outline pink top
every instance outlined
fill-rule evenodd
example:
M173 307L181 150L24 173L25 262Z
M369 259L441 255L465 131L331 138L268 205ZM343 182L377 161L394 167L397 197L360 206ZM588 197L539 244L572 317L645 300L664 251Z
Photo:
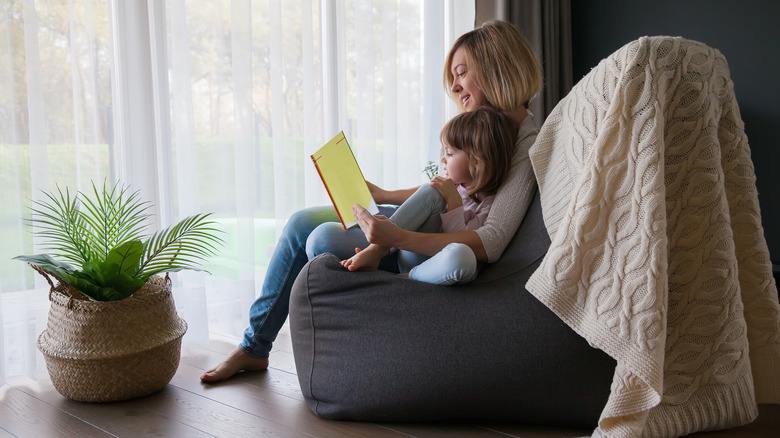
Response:
M466 195L467 189L461 185L457 185L456 187L462 199L463 205L450 211L441 214L442 224L442 232L446 233L451 232L466 231L475 230L479 228L485 223L494 199L494 195L486 196L480 193L476 193L477 203L470 197Z

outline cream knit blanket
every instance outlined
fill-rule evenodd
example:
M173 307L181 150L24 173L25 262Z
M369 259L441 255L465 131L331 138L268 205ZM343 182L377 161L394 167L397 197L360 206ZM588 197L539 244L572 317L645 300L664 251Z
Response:
M615 357L617 364L610 395L594 435L598 436L679 436L702 430L721 429L748 423L757 417L756 403L780 402L780 310L762 225L750 152L725 58L716 50L694 41L668 37L651 37L632 42L601 62L562 100L544 124L530 154L540 188L544 219L553 244L526 287L592 345Z

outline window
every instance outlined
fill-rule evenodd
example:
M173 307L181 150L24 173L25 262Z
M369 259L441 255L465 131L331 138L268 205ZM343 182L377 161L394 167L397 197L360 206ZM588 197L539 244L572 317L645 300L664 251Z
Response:
M5 260L37 251L27 222L29 201L58 186L84 190L105 180L127 183L157 205L156 219L162 226L194 212L212 212L226 232L226 245L220 256L209 263L210 277L194 273L178 274L174 290L179 313L191 324L185 342L205 342L210 332L239 337L246 325L249 306L259 291L275 240L290 214L302 208L330 203L308 156L340 130L344 130L368 180L389 188L411 187L423 181L422 167L439 155L438 133L451 109L445 101L441 79L442 64L449 41L467 29L451 23L473 23L473 2L451 0L438 2L398 0L197 1L132 2L89 0L3 0L0 18L0 197L0 256ZM42 358L36 359L35 339L45 326L47 285L21 262L0 263L0 347L3 351L0 376L43 372Z

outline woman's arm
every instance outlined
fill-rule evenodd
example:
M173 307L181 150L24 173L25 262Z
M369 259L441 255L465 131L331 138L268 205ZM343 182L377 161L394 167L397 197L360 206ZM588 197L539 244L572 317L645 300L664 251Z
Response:
M385 190L370 182L366 181L374 201L378 204L382 204L401 205L419 188L417 187L407 189L389 190Z
M354 205L353 212L359 225L369 243L390 247L394 247L424 255L432 256L439 252L450 243L462 243L468 245L474 252L478 261L487 261L488 257L479 235L474 231L465 231L449 233L425 233L403 230L386 217L378 215L374 216L358 205Z
M484 262L488 261L488 257L481 239L475 231L464 231L448 233L422 233L418 232L404 231L404 235L396 246L401 249L424 255L433 256L439 252L450 243L461 243L470 247L474 253L478 261Z

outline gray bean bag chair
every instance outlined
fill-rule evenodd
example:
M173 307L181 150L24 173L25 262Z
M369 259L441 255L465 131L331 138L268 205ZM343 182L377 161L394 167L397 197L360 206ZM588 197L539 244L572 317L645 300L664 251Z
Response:
M609 395L616 362L605 353L592 347L524 289L526 281L539 264L550 243L543 223L538 192L516 235L499 261L486 266L474 282L460 286L448 287L416 282L385 271L348 272L334 255L324 254L310 261L296 279L290 298L290 326L297 372L303 394L313 412L324 419L397 422L414 421L505 421L594 428Z

